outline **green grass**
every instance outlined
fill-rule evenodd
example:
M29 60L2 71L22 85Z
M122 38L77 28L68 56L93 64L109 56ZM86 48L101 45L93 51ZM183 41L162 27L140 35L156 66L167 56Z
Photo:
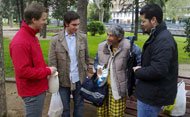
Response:
M188 53L185 53L183 48L184 48L185 45L186 47L186 42L185 44L186 38L184 37L174 37L175 41L176 40L178 48L178 60L180 64L184 64L185 63L190 64L190 56L189 58ZM138 34L138 41L135 41L135 42L141 49L142 51L142 48L145 42L148 38L148 35L146 35Z
M4 38L4 49L5 67L5 76L8 77L14 77L14 71L11 59L9 55L9 46L10 40L9 40L6 38L8 37ZM106 39L106 34L93 36L90 36L88 32L88 39L89 53L91 58L94 58L97 51L98 44L102 42L102 41ZM180 64L183 63L189 64L190 62L190 58L187 53L185 53L183 48L186 44L184 43L186 39L183 37L174 37L178 45L179 62ZM50 40L40 40L40 43L44 57L46 63L48 63L48 59L49 45ZM139 34L138 37L138 41L135 41L136 44L142 49L144 42L147 40L148 36L149 35L143 35ZM131 33L125 33L125 36L129 36L134 35ZM51 33L47 35L51 35L50 36L54 35L54 33Z
M90 36L88 33L88 41L89 53L90 57L93 57L94 58L96 54L98 46L98 44L102 42L102 41L106 39L106 34L94 36Z
M52 36L56 34L57 33L47 33L46 36ZM37 35L39 36L41 34L38 33Z
M186 42L185 44L186 38L182 37L174 37L177 43L178 47L178 59L179 63L185 63L189 64L190 62L190 56L189 58L188 53L185 53L184 50L184 46L186 46Z
M65 27L61 26L53 26L47 25L47 29L63 29Z
M19 27L19 24L18 24L14 22L13 23L14 28L15 27ZM9 24L7 23L3 23L3 26L9 26Z
M10 40L4 39L4 55L5 69L5 77L13 77L14 75L14 70L13 66L9 53L9 46Z

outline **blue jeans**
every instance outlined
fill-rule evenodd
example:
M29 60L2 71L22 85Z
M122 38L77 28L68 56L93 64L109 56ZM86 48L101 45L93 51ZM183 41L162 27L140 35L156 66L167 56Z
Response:
M73 117L83 117L84 103L84 99L81 97L80 92L81 85L79 80L77 83L76 81L76 90L75 90L71 92L70 87L61 87L60 86L59 91L63 105L63 109L64 107L62 117L70 117L70 95L72 92L74 104L74 108Z
M28 117L42 117L42 114L44 102L46 94L46 92L44 92L41 94L36 96L28 97L22 97L23 100L25 105L25 116Z
M158 117L158 115L161 109L161 106L154 106L147 104L144 103L139 100L137 100L137 113L138 117Z

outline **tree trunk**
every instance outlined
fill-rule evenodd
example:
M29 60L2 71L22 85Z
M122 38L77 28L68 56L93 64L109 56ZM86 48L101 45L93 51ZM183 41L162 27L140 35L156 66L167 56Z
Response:
M100 20L103 24L104 14L104 8L102 6L100 10L99 8L99 22Z
M102 2L103 4L103 0L93 0L96 5L98 9L99 15L99 22L100 20L103 24L104 14L104 8Z
M47 25L44 25L42 30L40 30L40 37L46 38L46 33Z
M78 0L77 11L80 16L80 25L79 30L86 34L87 34L87 10L88 0Z
M13 27L13 15L11 11L9 13L9 26L12 27Z
M134 3L133 1L132 8L132 19L131 28L131 32L134 32Z
M57 19L57 26L60 26L60 21L61 20ZM64 21L63 20L63 22L64 22Z
M21 20L25 19L24 18L24 1L22 0L20 0L20 8L21 12L20 10L21 16Z
M18 18L19 25L21 28L21 24L22 20L21 15L20 4L20 0L16 0L17 6Z
M46 38L46 33L47 25L44 25L43 29L40 31L40 36L43 36L41 37ZM44 7L48 8L47 0L44 0Z
M4 67L4 55L3 40L3 33L2 29L3 25L2 20L2 9L3 11L2 6L2 2L3 4L2 0L0 0L0 117L6 117L7 115L7 111L6 98L5 83Z
M12 15L13 17L12 13L12 9L11 2L10 0L6 0L6 1L8 4L7 3L8 15L8 23L10 27L13 27L13 22Z
M135 31L134 36L135 34L135 40L139 39L138 38L138 20L139 6L139 0L135 0L135 6L136 4L135 13Z
M17 8L18 12L19 16L18 14L19 20L19 24L21 28L22 19L23 21L24 19L24 1L22 0L17 0Z
M11 5L11 1L10 0L8 1L9 3L9 12L8 10L9 14L8 12L9 18L8 17L9 22L9 26L12 27L13 27L13 9Z

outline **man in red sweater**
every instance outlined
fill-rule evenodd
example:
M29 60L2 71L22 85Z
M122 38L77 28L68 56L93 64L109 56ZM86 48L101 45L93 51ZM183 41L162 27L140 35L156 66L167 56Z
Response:
M36 37L36 33L37 33L43 28L44 24L48 24L47 23L46 17L47 18L46 8L40 5L36 4L31 4L25 9L24 14L24 20L22 23L21 29L20 29L11 41L9 51L10 49L10 54L15 70L15 75L17 87L17 89L19 96L21 96L24 102L25 106L25 113L26 117L41 117L42 115L43 106L46 93L46 90L48 90L48 81L47 77L52 74L56 72L56 68L54 67L48 67L45 63L42 52L40 46L38 38Z

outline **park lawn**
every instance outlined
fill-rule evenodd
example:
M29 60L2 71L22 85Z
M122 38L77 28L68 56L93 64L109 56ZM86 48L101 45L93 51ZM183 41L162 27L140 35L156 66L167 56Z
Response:
M8 77L14 77L14 71L11 59L9 55L9 44L11 40L9 40L6 38L4 38L4 49L5 67L5 76ZM94 58L96 54L98 45L100 43L104 40L106 39L106 34L100 35L97 34L96 36L90 36L88 32L88 41L89 53L91 58ZM183 37L174 37L178 45L179 62L180 64L184 63L189 64L190 62L190 58L188 57L188 53L185 53L183 48L186 44L184 43L186 39ZM48 64L48 60L49 44L50 40L40 40L40 43L44 57L46 63ZM148 36L149 35L146 35L138 34L138 40L134 42L142 49L143 45L146 40L147 40ZM129 36L134 35L131 33L125 33L125 36ZM53 33L49 35L54 35Z
M46 36L54 36L56 34L54 33L47 33ZM39 36L41 34L38 33L37 35Z
M176 40L178 48L178 62L181 64L185 64L183 63L190 64L190 57L187 55L189 54L184 52L184 48L186 45L185 40L186 42L186 38L184 37L180 37L174 36L175 41ZM138 41L135 41L135 42L141 49L141 51L145 42L148 38L148 35L146 35L138 34Z
M15 73L14 75L14 70L11 58L9 52L9 45L11 41L11 40L4 39L4 53L5 67L5 77L14 77ZM48 59L49 45L50 40L39 40L40 42L40 44L44 58L45 61L48 65Z
M65 27L61 26L57 26L47 25L47 29L63 29Z

